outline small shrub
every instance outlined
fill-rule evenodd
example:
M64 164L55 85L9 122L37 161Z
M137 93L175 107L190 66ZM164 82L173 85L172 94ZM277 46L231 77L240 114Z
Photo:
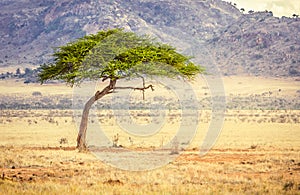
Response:
M67 144L68 142L67 138L61 138L59 141L60 144Z
M32 96L42 96L42 93L38 91L34 91L32 94Z
M114 134L113 141L113 147L118 147L119 135L120 134L116 134L115 136Z
M284 185L283 190L287 191L292 189L294 185L294 183L290 181L288 183L287 181Z
M175 154L179 154L179 142L177 138L178 137L175 137L172 142L172 147L170 155L171 153L171 155Z
M250 149L255 149L259 146L258 145L254 145L254 144L250 146Z

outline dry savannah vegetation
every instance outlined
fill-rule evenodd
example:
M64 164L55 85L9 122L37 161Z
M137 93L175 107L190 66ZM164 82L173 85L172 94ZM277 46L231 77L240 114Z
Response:
M43 86L36 84L25 85L21 82L6 80L0 81L1 98L0 139L0 194L300 194L300 139L299 82L294 79L281 78L239 77L223 77L228 106L222 131L213 148L204 156L199 156L199 149L207 130L210 120L210 111L204 107L200 112L199 126L196 135L185 151L171 163L157 169L146 171L126 171L115 168L101 161L89 152L79 152L75 149L76 143L77 129L73 117L73 110L68 106L68 102L60 102L59 98L72 99L72 89L62 84L50 84ZM164 129L154 136L144 139L132 136L132 143L128 139L128 135L115 125L114 118L110 110L99 110L90 119L90 128L100 121L103 129L111 139L119 133L118 144L133 150L152 149L167 141L172 137L180 119L180 115L176 112L169 112ZM139 122L147 122L147 115L140 110L132 110L133 118ZM196 91L199 98L204 97L210 92L200 80ZM58 105L63 104L62 109L47 108L39 109L37 102L42 101ZM12 109L13 99L20 103L19 108ZM123 148L110 148L116 152ZM204 98L201 102L205 104Z

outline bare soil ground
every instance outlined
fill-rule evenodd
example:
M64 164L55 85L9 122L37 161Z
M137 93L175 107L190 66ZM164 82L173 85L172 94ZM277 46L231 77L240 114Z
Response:
M74 121L72 110L28 110L2 109L0 122L0 194L300 194L300 128L299 123L300 111L291 109L276 110L256 109L235 109L227 110L222 131L213 148L203 156L199 156L199 148L206 134L210 119L210 110L201 110L198 130L189 146L173 161L159 168L146 171L127 171L118 169L100 160L92 152L79 152L75 149L77 132L77 127ZM170 115L166 122L165 129L154 136L146 139L132 136L133 143L128 141L128 134L116 126L113 117L109 117L111 112L107 110L90 118L90 128L100 121L104 131L110 139L119 134L118 144L122 145L122 148L108 148L109 152L115 153L127 149L135 151L151 150L170 140L179 120L179 115L175 112ZM295 101L299 101L298 94L299 82L287 79L271 79L261 78L257 79L232 77L224 79L227 96L242 96L261 93L280 91L276 96L287 97L293 97ZM72 94L71 90L62 85L52 85L48 86L15 84L1 81L0 87L5 95L14 91L15 96L28 95L35 91L41 91L43 95L50 94ZM137 119L144 122L148 118L142 115ZM141 111L133 111L134 117ZM257 85L261 82L265 85Z

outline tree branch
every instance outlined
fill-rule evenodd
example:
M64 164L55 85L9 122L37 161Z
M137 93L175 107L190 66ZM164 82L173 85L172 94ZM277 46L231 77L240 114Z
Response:
M113 89L128 89L139 90L143 92L143 100L145 100L145 90L151 88L152 91L154 91L154 86L152 85L151 84L146 87L145 84L145 78L137 73L136 74L137 76L143 79L142 80L143 87L116 87Z
M115 87L115 85L117 80L110 80L110 81L109 85L105 87L102 91L97 91L94 96L96 101L105 95L110 94L112 89L113 91Z
M111 77L105 76L102 77L102 82L103 82L110 78Z
M143 91L147 89L151 88L152 91L154 91L154 86L150 84L151 85L149 85L145 87L129 87L131 86L127 87L116 87L113 89L128 89L139 90Z

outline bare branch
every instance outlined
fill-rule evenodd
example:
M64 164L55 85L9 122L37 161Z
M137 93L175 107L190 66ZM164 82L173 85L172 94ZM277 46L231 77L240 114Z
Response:
M102 77L102 82L103 82L110 78L111 77L105 76Z
M144 89L145 87L145 80L143 76L139 76L142 78L143 84ZM145 90L143 90L143 100L145 100ZM152 90L153 92L153 89Z
M116 87L113 89L128 89L139 90L143 91L147 89L151 88L152 91L154 91L154 86L150 84L151 85L149 85L145 87L129 87L131 86L127 87Z
M143 100L145 100L145 90L151 88L152 91L154 91L154 86L150 84L151 85L146 86L145 83L145 78L141 75L137 73L135 73L136 75L142 79L142 83L143 87L114 87L114 91L116 89L129 89L138 90L142 91L143 95Z

